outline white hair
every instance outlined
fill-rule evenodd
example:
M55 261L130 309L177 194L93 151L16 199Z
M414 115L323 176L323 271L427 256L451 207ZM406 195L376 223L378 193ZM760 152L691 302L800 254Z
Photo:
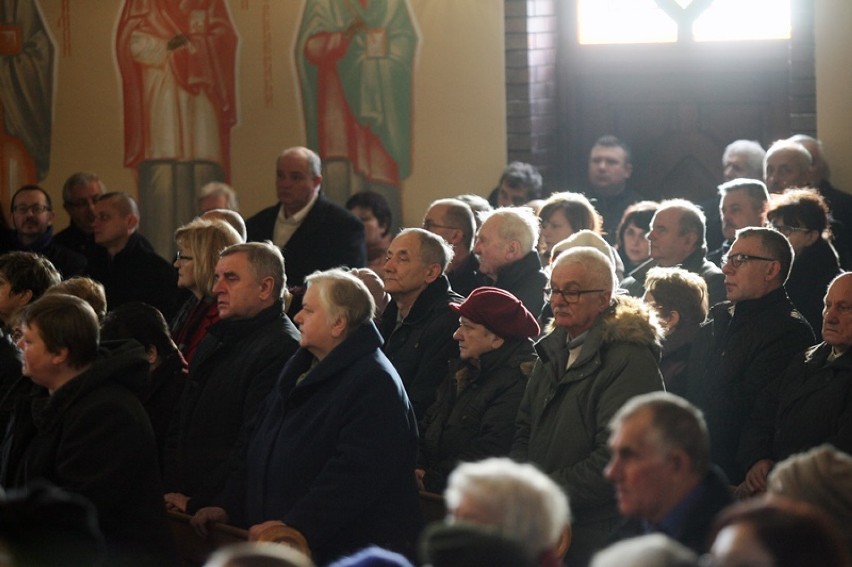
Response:
M555 482L532 465L517 463L507 458L491 458L479 462L461 464L450 474L445 495L448 510L455 511L463 501L479 510L479 517L489 517L488 525L495 527L506 537L521 542L537 554L556 547L565 528L570 521L570 510L567 496Z
M591 567L699 567L699 558L693 551L674 540L663 535L657 533L637 537L618 542L606 548L595 554L590 564Z
M533 210L527 207L501 207L488 214L482 224L493 218L501 220L497 232L500 238L506 241L518 241L522 249L527 253L535 250L538 241L540 229L540 221Z

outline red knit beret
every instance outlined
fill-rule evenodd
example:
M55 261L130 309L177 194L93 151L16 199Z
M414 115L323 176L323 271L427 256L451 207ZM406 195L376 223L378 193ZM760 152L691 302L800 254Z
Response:
M450 308L454 311L477 324L481 324L499 337L505 339L513 339L534 338L539 334L540 328L535 318L515 296L504 290L493 287L481 287L476 289L461 303L451 303Z

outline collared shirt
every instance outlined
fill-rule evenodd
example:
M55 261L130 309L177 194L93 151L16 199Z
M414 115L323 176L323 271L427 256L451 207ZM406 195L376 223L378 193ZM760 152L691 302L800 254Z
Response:
M298 229L314 205L319 195L319 191L317 191L311 200L303 209L288 217L283 206L280 207L273 230L273 243L282 249Z

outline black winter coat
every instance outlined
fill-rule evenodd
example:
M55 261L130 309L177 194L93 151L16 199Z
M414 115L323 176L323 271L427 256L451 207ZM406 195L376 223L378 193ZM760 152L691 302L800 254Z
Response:
M519 299L530 312L536 316L541 313L544 303L543 290L547 284L547 277L542 269L541 263L537 251L532 251L519 260L500 269L497 276L494 286L509 292Z
M90 368L58 389L50 397L44 389L39 396L24 400L17 406L11 427L4 442L0 478L5 488L23 487L38 479L45 480L69 491L80 494L92 501L98 513L100 527L108 545L109 565L166 565L174 562L173 547L166 519L154 434L148 417L136 395L148 379L148 364L143 347L134 341L115 343L111 352L105 350Z
M262 401L272 388L278 375L286 362L299 347L299 332L284 312L282 303L277 304L248 319L224 319L210 326L191 363L189 377L167 440L165 475L168 492L176 491L191 497L187 509L192 512L207 504L223 490L230 472L241 430L255 415Z
M450 472L461 462L477 461L488 457L508 455L514 436L517 411L523 396L529 374L537 357L532 342L528 340L507 341L498 349L482 355L478 367L466 361L458 360L453 363L450 371L439 388L437 400L427 411L423 421L417 468L425 469L424 485L427 491L443 493ZM461 391L457 390L457 377L462 380Z
M830 345L821 343L796 356L787 369L768 386L758 398L750 421L741 441L739 453L740 464L747 470L760 459L769 459L776 462L824 443L830 443L842 451L852 454L852 351L848 351L829 363Z

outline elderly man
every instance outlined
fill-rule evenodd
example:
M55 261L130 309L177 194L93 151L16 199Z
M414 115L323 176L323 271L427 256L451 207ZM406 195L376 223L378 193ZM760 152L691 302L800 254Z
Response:
M204 185L198 190L197 197L197 207L200 215L212 210L223 209L239 212L239 204L237 195L233 188L224 183L214 181Z
M0 245L0 251L29 251L41 254L49 259L60 272L64 279L84 274L87 262L83 255L57 243L53 235L53 221L55 217L51 199L47 192L37 185L25 185L17 190L13 196L11 209L13 229L3 235L3 241Z
M544 302L542 290L547 283L536 248L539 235L539 221L531 209L523 207L505 207L490 213L478 231L473 252L478 256L481 274L492 280L494 286L509 292L521 300L530 312L537 315L541 312Z
M108 307L112 308L134 301L141 301L158 308L167 320L175 313L177 293L177 279L175 271L169 262L158 256L147 241L138 234L139 211L134 199L125 193L112 192L102 195L95 205L96 218L93 224L95 241L99 248L89 257L89 275L104 285Z
M62 189L63 205L71 220L68 227L56 234L55 238L57 243L88 257L95 248L93 225L95 218L95 211L94 204L106 191L103 183L96 174L88 172L78 172L71 175L65 182Z
M385 290L393 299L382 315L380 329L385 341L383 350L399 373L418 419L422 419L426 410L435 400L437 388L447 369L448 362L456 356L457 349L453 334L457 326L457 317L448 305L452 301L458 301L462 298L451 290L445 271L452 258L452 249L443 238L423 229L410 228L404 230L392 241L388 250L383 277Z
M763 163L766 153L762 146L757 141L741 139L733 142L725 148L722 159L723 169L723 174L725 181L731 181L740 178L763 180Z
M631 151L628 145L611 134L598 138L590 151L588 165L588 179L589 187L586 194L604 219L604 230L610 243L614 245L617 234L617 229L626 208L640 199L638 195L627 187L627 181L632 174Z
M738 178L722 184L718 188L721 197L719 212L722 219L722 232L725 239L721 246L715 250L707 254L707 259L721 268L721 259L729 250L737 230L748 227L761 227L766 225L769 202L769 194L763 182L756 179L744 178Z
M714 306L693 344L687 371L687 399L703 410L713 443L711 450L712 461L723 469L730 481L735 484L742 482L745 470L737 462L736 455L743 429L759 394L771 380L785 369L794 355L815 342L812 330L790 301L783 286L788 277L793 258L793 251L787 239L772 228L746 228L737 232L736 239L723 263L727 300Z
M268 242L231 245L222 252L215 268L213 293L216 297L221 320L209 327L192 360L187 384L172 425L167 443L165 460L166 502L170 508L182 511L193 511L206 504L224 488L242 426L255 416L258 406L271 389L285 363L298 347L300 334L284 312L286 285L283 259L278 249Z
M648 238L650 242L651 258L631 272L629 276L622 281L621 286L635 297L641 297L645 294L644 283L648 270L653 267L680 267L701 276L707 284L710 306L725 298L724 277L720 269L704 258L707 251L705 240L705 218L703 212L691 202L683 199L672 199L663 201L653 217Z
M453 258L447 268L446 273L451 285L452 289L463 296L468 296L474 289L482 285L482 279L478 272L480 263L472 251L476 227L476 222L472 209L463 201L456 199L440 199L433 202L429 207L424 217L422 225L424 229L439 235L447 241L453 248Z
M618 516L611 487L602 474L609 457L608 424L618 408L635 395L663 389L662 377L658 368L662 331L639 300L625 296L615 296L616 280L611 261L599 251L588 247L567 249L554 263L548 294L556 328L535 345L539 358L534 368L518 413L516 434L511 455L516 460L530 461L556 481L569 494L575 514L574 540L566 558L566 564L584 565L594 551L604 546Z
M831 283L824 300L823 342L796 355L781 375L773 379L769 386L760 392L741 440L738 454L740 463L748 472L740 491L745 495L766 491L767 476L776 463L792 455L812 448L824 443L830 443L842 451L852 454L852 353L852 273L838 275Z
M773 194L781 193L788 188L809 186L811 179L812 157L810 153L802 144L786 140L778 140L769 147L764 160L764 178L768 191Z
M261 211L246 221L249 242L269 240L281 248L285 259L287 280L294 298L288 310L292 316L300 310L305 277L315 271L341 266L353 268L365 267L367 259L363 224L350 212L326 199L321 190L322 178L320 157L313 151L304 147L292 147L283 151L277 160L276 173L276 186L279 203Z
M569 532L570 512L568 498L558 484L530 464L520 464L505 458L490 458L477 462L462 463L451 473L445 495L448 512L447 520L451 523L465 523L494 528L498 533L511 540L521 543L537 565L555 565L564 552L565 536Z
M231 481L224 498L215 502L220 506L200 510L192 522L204 531L209 520L228 521L249 528L249 539L257 539L267 534L302 533L318 565L327 565L335 558L372 544L411 554L420 526L420 514L412 471L416 455L417 431L414 414L403 389L399 375L380 350L382 340L371 320L375 306L368 290L359 279L339 268L309 275L302 309L295 317L301 331L300 348L286 364L275 387L261 405L242 452L243 467Z
M710 440L703 416L699 410L680 397L663 391L635 397L624 405L612 419L610 445L612 457L605 470L606 477L615 485L620 515L627 519L616 532L618 538L623 539L653 532L663 533L699 553L708 552L707 541L715 515L732 501L726 478L710 464Z

